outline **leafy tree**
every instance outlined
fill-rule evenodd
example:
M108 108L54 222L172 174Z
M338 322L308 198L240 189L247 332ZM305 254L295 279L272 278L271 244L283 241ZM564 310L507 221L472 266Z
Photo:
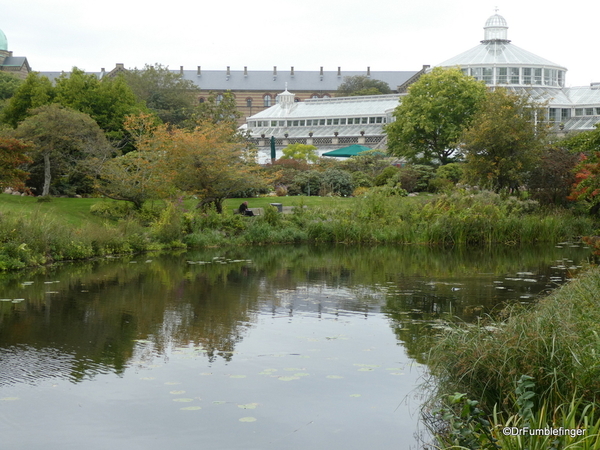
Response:
M122 76L100 80L94 74L87 74L80 69L74 67L70 75L64 74L57 79L55 91L56 95L55 100L64 106L90 115L106 133L107 137L113 141L121 141L125 138L124 125L125 118L129 115L140 113L146 108L136 99L135 95Z
M30 147L18 139L4 137L0 137L0 190L9 187L22 191L25 187L25 182L29 174L20 167L33 161L25 153Z
M102 131L94 120L86 114L69 109L56 104L39 107L31 111L31 115L22 122L15 131L16 137L30 143L33 147L30 155L34 161L34 165L43 166L43 182L42 195L46 196L50 194L50 189L53 177L62 176L81 169L79 162L92 157L107 158L110 152L109 146Z
M3 111L1 120L14 128L29 115L29 111L35 108L51 103L55 95L54 88L51 81L47 77L39 75L39 72L30 72L25 80L16 91Z
M516 191L522 186L528 173L538 161L547 135L547 127L537 119L544 116L540 105L534 102L530 98L499 88L487 94L485 101L480 112L464 135L464 149L466 156L466 164L465 168L467 179L472 182L492 189L497 192L504 190Z
M185 80L180 73L173 72L166 67L159 64L147 65L142 69L135 69L125 72L124 76L127 83L132 89L138 100L142 101L152 111L159 116L162 121L174 125L181 125L190 120L191 115L196 105L199 89L191 80Z
M23 81L12 74L8 72L0 72L0 100L6 100L11 98L16 92L22 83Z
M568 138L560 143L575 153L579 153L579 162L574 170L576 179L571 192L570 199L585 202L589 204L591 213L596 214L600 211L600 124L596 124L595 130L582 132Z
M210 92L208 98L203 102L198 104L193 115L193 121L190 125L192 129L199 123L225 124L235 133L238 127L237 121L241 117L241 113L237 109L235 98L231 91L220 94Z
M375 95L388 94L392 92L387 82L378 80L362 75L352 76L344 77L344 81L339 85L336 94L337 97Z
M290 144L282 149L283 156L279 159L291 159L304 162L310 162L314 163L318 161L317 147L311 145L296 143L294 144Z
M431 72L420 77L418 81L411 85L407 95L402 98L401 103L394 112L395 121L387 125L386 129L388 137L388 151L394 155L415 163L439 163L443 165L454 161L463 131L470 123L485 97L486 89L485 84L463 73L458 69L434 68Z
M154 144L166 149L169 156L169 161L176 172L175 186L181 190L193 194L202 199L198 206L213 203L218 213L222 213L223 201L234 193L248 190L254 188L258 189L266 186L268 180L261 174L260 167L256 162L255 154L250 150L231 133L231 129L227 123L214 124L205 122L200 124L194 130L174 129L169 131L163 126L154 136Z
M566 204L567 199L576 180L574 170L579 160L578 156L563 148L557 147L551 147L544 150L539 161L534 167L529 174L526 185L532 199L537 200L542 204L549 204L562 205Z

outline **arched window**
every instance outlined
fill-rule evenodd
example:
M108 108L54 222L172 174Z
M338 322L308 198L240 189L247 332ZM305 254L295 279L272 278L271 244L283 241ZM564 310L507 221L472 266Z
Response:
M321 97L324 98L332 98L329 96L331 95L325 94Z
M252 100L251 98L247 98L246 101L246 107L251 108L252 106Z
M199 103L203 103L205 102L205 98L204 97L200 97L199 99Z
M312 94L311 98L314 99L320 98L318 94Z
M263 103L265 107L270 107L272 104L272 99L271 95L267 94L263 96Z

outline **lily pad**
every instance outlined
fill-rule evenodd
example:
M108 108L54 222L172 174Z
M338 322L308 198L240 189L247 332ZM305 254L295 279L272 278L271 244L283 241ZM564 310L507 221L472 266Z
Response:
M246 378L246 375L230 375L229 379L230 378L239 379Z
M224 404L227 402L223 401L213 401L212 403L216 405L219 405Z
M5 398L0 398L0 401L14 401L19 400L19 397L3 397Z
M173 390L168 393L175 395L180 395L185 393L187 391L183 390Z
M299 373L294 373L294 376L297 377L302 377L309 376L309 373L301 372L297 372Z
M176 398L172 400L175 402L191 402L194 400L191 398Z
M289 381L296 380L300 379L300 377L292 376L282 376L277 378L282 381Z
M258 403L250 403L246 404L238 404L237 406L242 409L256 409L256 408L258 405Z
M239 419L240 422L255 422L257 419L254 417L244 417Z
M326 378L331 379L340 379L344 378L343 376L335 375L327 375Z
M357 398L357 397L361 397L361 394L351 394L350 397Z
M199 406L190 406L188 407L183 407L179 409L181 410L190 411L194 410L198 410L203 409Z
M171 386L174 385L179 385L182 383L180 382L166 382L163 384Z

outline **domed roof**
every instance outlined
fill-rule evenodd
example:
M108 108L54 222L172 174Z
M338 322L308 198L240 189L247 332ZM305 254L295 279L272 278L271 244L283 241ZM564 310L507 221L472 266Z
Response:
M2 30L0 30L0 51L7 51L8 49L8 45L6 36Z
M486 21L485 26L484 28L491 27L504 27L508 28L508 26L506 21L503 17L498 14L494 14Z

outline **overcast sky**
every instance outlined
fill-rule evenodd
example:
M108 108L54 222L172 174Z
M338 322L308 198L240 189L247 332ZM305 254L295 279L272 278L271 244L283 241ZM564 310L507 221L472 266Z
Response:
M187 69L224 70L228 65L233 70L272 70L274 65L280 70L318 70L321 65L326 70L367 70L419 70L424 65L436 65L479 44L483 37L484 22L497 10L509 23L508 37L513 44L567 68L567 86L581 86L600 81L600 61L598 43L598 20L600 16L600 0L580 0L576 2L531 2L524 0L493 2L477 0L374 0L304 0L300 2L285 0L179 0L148 2L137 0L13 0L2 5L0 25L15 56L26 56L33 69L39 71L69 71L74 66L89 71L110 70L119 62L130 68L159 63L177 69L182 66Z

